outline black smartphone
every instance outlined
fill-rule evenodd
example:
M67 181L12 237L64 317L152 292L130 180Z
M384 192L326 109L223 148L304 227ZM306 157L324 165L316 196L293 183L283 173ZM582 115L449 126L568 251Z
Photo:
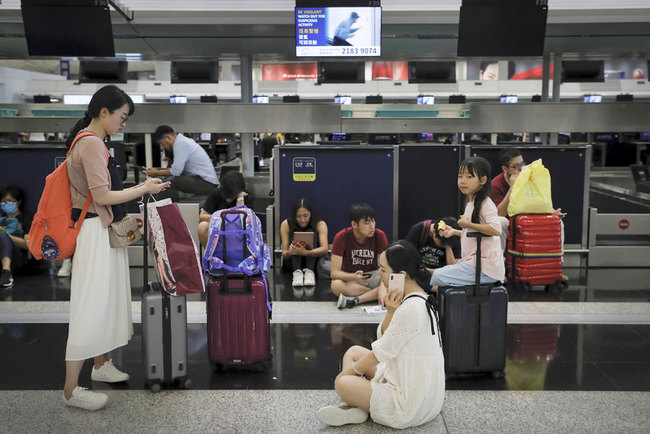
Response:
M371 272L363 272L362 275L364 277L372 277L373 275L373 273Z
M162 182L164 183L172 180L175 177L172 175L170 176L168 176L164 178L162 178Z

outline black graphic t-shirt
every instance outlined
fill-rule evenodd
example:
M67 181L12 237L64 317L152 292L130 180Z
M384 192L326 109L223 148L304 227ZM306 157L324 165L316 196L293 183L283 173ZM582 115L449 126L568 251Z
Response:
M412 226L406 238L412 244L417 248L422 258L422 268L439 268L447 265L446 259L445 246L438 247L435 243L431 235L426 221L422 221ZM453 253L456 258L460 257L460 242L459 237L451 237L450 240Z

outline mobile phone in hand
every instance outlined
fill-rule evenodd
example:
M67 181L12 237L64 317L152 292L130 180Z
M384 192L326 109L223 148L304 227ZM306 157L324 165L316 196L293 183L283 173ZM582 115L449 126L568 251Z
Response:
M373 273L371 272L363 272L362 275L363 277L368 278L373 276Z
M404 290L405 282L405 275L400 273L393 273L389 275L388 291L397 291L401 292Z
M170 176L168 176L164 178L162 178L162 182L164 183L172 180L175 177L172 175Z

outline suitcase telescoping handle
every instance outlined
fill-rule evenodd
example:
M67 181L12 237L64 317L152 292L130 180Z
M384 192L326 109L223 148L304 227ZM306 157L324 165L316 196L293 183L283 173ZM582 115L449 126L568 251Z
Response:
M247 249L246 226L245 218L247 217L247 212L240 209L228 209L221 212L221 216L238 214L244 217L242 224L243 236L243 251L244 255ZM244 277L244 285L243 290L252 293L252 289L249 277L246 273L243 273ZM227 264L226 241L226 236L222 235L222 246L223 250L222 255L223 262ZM223 275L223 279L222 290L227 293L228 289L227 270L222 269ZM222 225L221 230L225 232L226 217L222 218Z
M476 260L476 264L475 269L476 270L475 277L475 282L474 297L479 297L480 278L481 270L481 246L483 237L489 237L489 235L479 232L468 232L467 235L468 238L477 238Z

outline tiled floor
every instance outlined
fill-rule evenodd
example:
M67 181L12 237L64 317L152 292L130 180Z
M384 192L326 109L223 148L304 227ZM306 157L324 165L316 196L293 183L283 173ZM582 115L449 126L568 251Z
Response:
M120 417L118 425L108 425L106 419L63 410L58 394L64 379L64 351L68 326L59 319L40 323L20 322L20 317L6 320L13 307L28 319L31 306L56 306L65 310L66 303L49 303L69 300L69 280L49 276L46 270L30 275L17 275L14 290L0 292L0 327L0 372L7 373L0 378L0 419L9 421L7 432L61 431L66 427L103 428L108 431L176 432L175 427L181 431L252 432L294 432L314 432L326 428L310 416L316 407L334 402L333 381L339 370L342 353L351 345L369 345L375 337L377 321L358 321L353 312L345 312L343 324L331 320L337 312L328 280L319 280L315 290L294 290L280 272L270 273L271 286L279 317L271 326L273 363L267 371L214 373L207 359L206 328L200 315L188 327L189 369L193 391L174 391L155 395L145 390L142 362L141 324L135 324L135 335L128 345L113 352L112 356L116 364L131 374L131 379L124 384L110 385L90 381L90 363L82 371L82 385L110 391L111 403L104 415L115 415L118 408L129 414L137 411L126 407L141 405L153 414L158 402L173 403L172 408L189 418L187 427L171 421L168 425L144 426ZM650 320L625 322L633 306L643 316L650 296L650 270L597 270L575 269L569 290L555 294L538 289L531 293L511 293L512 309L508 327L507 360L504 378L485 376L447 379L448 397L441 417L420 428L422 432L516 432L524 425L513 425L523 417L532 432L573 432L577 431L614 432L616 427L626 432L647 432L647 412L650 408ZM16 410L15 400L46 414L56 414L54 425L22 424L15 414L26 415L25 409ZM210 425L207 421L193 419L182 406L177 406L176 395L208 417L215 402L229 402ZM261 417L258 421L240 420L237 425L229 411L251 416L251 402L259 402L265 414L277 408L277 418ZM369 422L339 432L384 432L381 426ZM585 403L574 421L569 415L578 398L604 411L605 415L595 413ZM595 322L590 320L603 306L620 311L623 322L601 314ZM133 299L138 301L141 270L132 269ZM287 312L301 311L303 307L305 312L300 321L290 321ZM560 320L553 325L537 320L545 316ZM190 296L193 307L201 306L201 296ZM592 316L579 314L567 319L574 306L577 312L590 312ZM236 402L247 403L245 410L238 408ZM531 411L527 420L522 414L527 408ZM324 311L330 320L321 322ZM536 319L527 325L526 318Z

